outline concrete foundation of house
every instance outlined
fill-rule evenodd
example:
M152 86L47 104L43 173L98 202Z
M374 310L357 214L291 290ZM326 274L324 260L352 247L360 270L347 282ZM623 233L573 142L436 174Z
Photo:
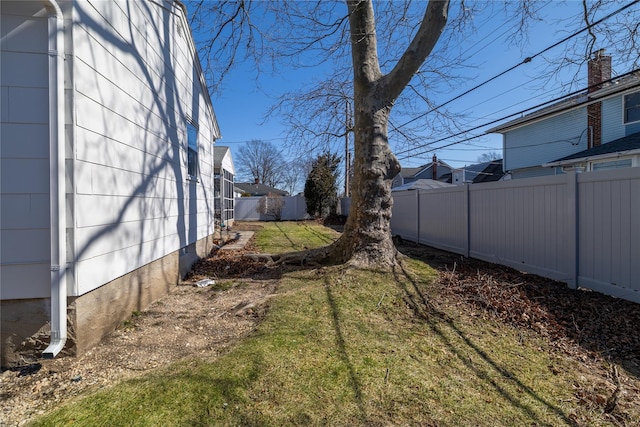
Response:
M116 279L82 296L68 298L67 318L68 326L68 338L64 350L58 357L79 356L96 345L134 312L143 310L155 301L166 295L189 271L194 262L208 255L213 247L214 236L211 235ZM3 368L21 366L36 362L42 355L50 340L50 298L40 299L8 300L1 301L0 312L0 363Z

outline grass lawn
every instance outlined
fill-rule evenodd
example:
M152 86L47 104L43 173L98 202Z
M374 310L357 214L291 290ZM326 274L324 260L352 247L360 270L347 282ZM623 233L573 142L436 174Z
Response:
M36 421L35 426L246 426L321 425L335 426L370 425L481 426L614 425L603 413L591 410L575 400L575 388L589 376L577 362L554 352L543 339L498 322L471 315L465 308L440 299L433 287L436 272L422 262L407 259L403 268L391 273L350 269L339 266L285 272L267 315L255 333L224 356L212 361L191 358L141 378L130 380L67 405ZM313 223L266 223L256 236L256 245L264 252L277 253L325 245L337 237L336 232ZM628 426L640 423L637 412L628 419Z

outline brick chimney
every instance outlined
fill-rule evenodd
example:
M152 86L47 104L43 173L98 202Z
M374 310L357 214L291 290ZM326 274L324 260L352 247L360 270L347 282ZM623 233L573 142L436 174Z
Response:
M588 61L588 92L591 93L603 87L601 83L611 79L611 56L606 56L603 48L594 53L592 58ZM601 145L602 125L602 109L601 102L597 102L587 106L588 124L589 135L588 140L588 148L592 148Z
M600 49L594 53L592 58L588 62L588 84L589 88L587 92L591 93L603 87L600 83L611 79L611 56L605 55L605 49Z
M259 178L255 178L254 180L254 184L257 184L255 185L259 184Z
M437 156L434 154L432 158L432 178L433 180L437 180Z

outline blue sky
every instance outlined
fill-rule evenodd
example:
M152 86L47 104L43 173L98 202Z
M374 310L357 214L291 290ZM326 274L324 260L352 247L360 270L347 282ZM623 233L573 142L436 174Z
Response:
M323 69L290 69L278 76L262 73L258 83L249 63L235 69L224 83L222 94L211 97L223 135L217 144L230 146L235 154L245 141L256 139L269 141L285 151L284 135L287 129L280 117L274 116L263 123L265 114L278 95L315 77ZM514 23L487 15L479 18L482 25L475 34L466 38L461 50L468 52L470 68L462 72L463 79L456 81L454 88L435 96L436 104L443 103L544 49L584 26L577 18L573 27L559 27L558 20L565 17L579 17L582 13L581 1L575 0L560 4L552 2L543 8L540 14L542 19L531 26L527 43L521 50L506 43L505 34ZM562 45L477 90L447 105L449 111L461 117L456 123L462 129L468 129L555 98L572 90L586 87L586 68L568 67L560 74L551 78L544 71L546 65L545 58L552 60L554 56L562 55ZM433 154L455 167L475 163L479 155L491 151L501 152L501 135L487 135L468 142L460 143L448 148L427 152L420 150L418 155L408 157L409 153L398 155L404 167L418 166L430 161ZM629 65L618 63L613 57L613 76L630 71ZM462 140L465 136L447 139L448 133L435 138L444 140L433 145L437 147ZM391 115L395 124L404 123L414 117ZM563 86L577 74L580 83L570 88ZM395 145L393 132L389 132L392 149L400 151ZM621 7L625 2L614 5L608 11ZM435 140L425 136L424 144ZM584 32L577 40L587 40ZM483 133L481 128L472 135Z

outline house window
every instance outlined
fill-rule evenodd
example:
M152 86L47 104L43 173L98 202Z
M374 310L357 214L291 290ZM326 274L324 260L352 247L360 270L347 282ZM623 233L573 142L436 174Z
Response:
M624 124L640 121L640 91L632 94L626 95L624 97Z
M191 123L187 121L187 130L188 150L187 165L188 173L189 177L193 178L197 178L198 172L198 129Z
M615 169L626 168L632 166L632 159L624 159L620 160L601 162L592 164L592 171L597 171Z

